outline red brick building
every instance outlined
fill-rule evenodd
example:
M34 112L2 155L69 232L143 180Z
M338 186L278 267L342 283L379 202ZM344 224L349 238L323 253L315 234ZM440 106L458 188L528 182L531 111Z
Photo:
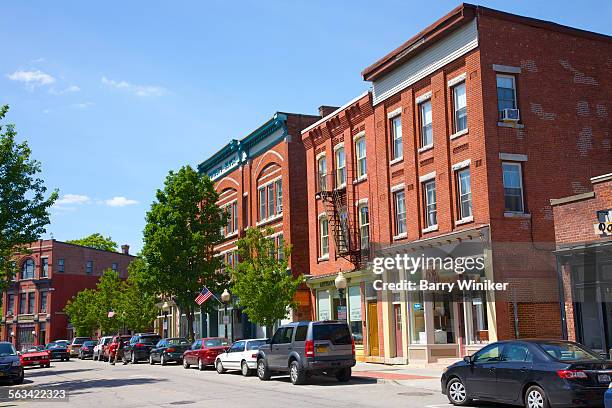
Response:
M609 118L612 83L612 38L602 35L464 3L362 72L364 79L372 83L371 95L363 95L301 132L307 148L311 270L315 317L335 312L333 279L340 269L362 286L345 304L361 302L361 316L353 306L364 337L364 357L370 361L405 362L410 360L433 361L469 353L490 341L518 337L561 337L562 331L554 251L554 223L550 199L587 191L590 178L612 170L612 157ZM511 290L481 293L435 294L367 291L374 278L363 259L426 252L462 252L463 256L484 258L485 267L475 274L478 279L509 283ZM369 254L359 251L364 222L358 208L368 202ZM383 279L392 283L408 277L403 270L385 272ZM443 281L448 279L435 270L421 270L422 277ZM330 249L327 257L320 252L326 239L343 250ZM327 187L320 189L318 178L332 174ZM327 216L329 233L325 239L326 224Z
M134 257L128 254L129 246L122 246L123 253L109 252L53 240L39 240L30 244L28 254L16 255L17 274L10 283L8 289L2 296L2 340L12 342L18 348L34 344L44 344L57 339L70 339L73 333L67 317L63 310L68 300L82 290L95 287L102 273L109 269L116 270L122 278L127 278L127 267Z
M556 251L559 279L562 285L562 314L564 318L564 336L573 341L577 341L593 349L607 353L612 347L612 297L610 290L612 283L612 173L591 178L592 191L557 199L551 200L554 216L557 247Z
M292 250L288 265L295 276L309 274L308 229L305 154L305 149L300 136L300 131L317 120L321 116L277 112L268 120L248 135L239 140L232 140L220 150L198 166L200 172L209 176L215 183L215 187L220 194L218 205L229 213L228 223L223 232L225 239L215 248L228 264L233 265L237 260L237 240L244 236L248 227L271 227L274 233L269 237L274 239L281 257L284 244L290 244ZM263 328L255 326L237 307L230 307L230 320L228 338L247 338L263 336ZM199 318L201 332L210 335L224 335L223 308L216 314L206 316L200 313ZM309 290L299 290L296 299L301 306L289 319L307 319L311 316ZM322 107L323 112L330 108Z

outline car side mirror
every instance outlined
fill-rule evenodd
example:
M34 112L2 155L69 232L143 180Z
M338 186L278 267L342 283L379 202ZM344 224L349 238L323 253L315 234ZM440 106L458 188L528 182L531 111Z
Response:
M271 338L267 338L266 341L267 344L272 344L272 339Z
M473 361L472 356L468 356L470 355L463 357L463 361L468 364L473 364Z

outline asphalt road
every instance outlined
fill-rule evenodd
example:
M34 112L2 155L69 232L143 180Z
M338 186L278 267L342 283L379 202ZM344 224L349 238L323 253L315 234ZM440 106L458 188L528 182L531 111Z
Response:
M375 379L355 378L348 383L342 384L331 378L313 377L307 385L293 386L286 376L273 377L271 381L262 382L255 376L246 378L237 373L218 374L211 368L201 372L194 368L186 369L179 365L151 366L147 363L111 366L107 363L72 359L68 362L54 362L49 369L32 368L26 370L26 379L21 386L2 385L1 393L4 397L9 390L54 388L67 389L69 397L67 402L53 402L39 401L35 403L1 400L0 407L16 406L53 407L57 408L66 406L83 407L221 407L225 408L240 407L285 407L289 408L314 407L374 407L445 408L450 407L445 397L431 387L421 387L416 380L408 385L390 381L380 382ZM492 407L488 404L479 404L479 408Z

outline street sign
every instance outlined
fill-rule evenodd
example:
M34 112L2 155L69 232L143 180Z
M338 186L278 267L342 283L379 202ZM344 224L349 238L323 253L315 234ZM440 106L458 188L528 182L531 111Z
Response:
M347 318L347 307L345 306L338 306L337 312L338 318L338 320L346 320Z

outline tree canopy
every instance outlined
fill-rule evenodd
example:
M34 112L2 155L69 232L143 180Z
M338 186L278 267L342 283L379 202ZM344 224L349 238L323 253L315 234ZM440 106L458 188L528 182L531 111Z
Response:
M110 237L105 237L99 233L94 233L90 235L79 239L67 241L69 243L88 247L101 250L113 252L117 252L118 248L118 244Z
M46 231L46 227L50 222L49 210L57 198L57 190L47 195L47 189L39 175L41 171L41 166L39 162L31 158L31 151L26 142L17 143L15 127L11 124L0 125L0 287L2 291L15 272L12 255L16 252L25 252L25 246L29 243L36 240ZM0 121L4 118L9 108L7 105L0 107Z
M180 310L187 318L189 337L193 338L193 321L196 304L194 300L204 286L216 293L228 285L228 276L220 272L221 260L215 256L214 247L221 239L221 228L225 225L227 217L217 205L218 195L211 180L206 176L202 176L190 166L185 166L176 172L170 171L166 178L163 190L157 190L156 198L146 216L143 255L148 265L148 273L143 280L143 286L148 290L173 299Z

